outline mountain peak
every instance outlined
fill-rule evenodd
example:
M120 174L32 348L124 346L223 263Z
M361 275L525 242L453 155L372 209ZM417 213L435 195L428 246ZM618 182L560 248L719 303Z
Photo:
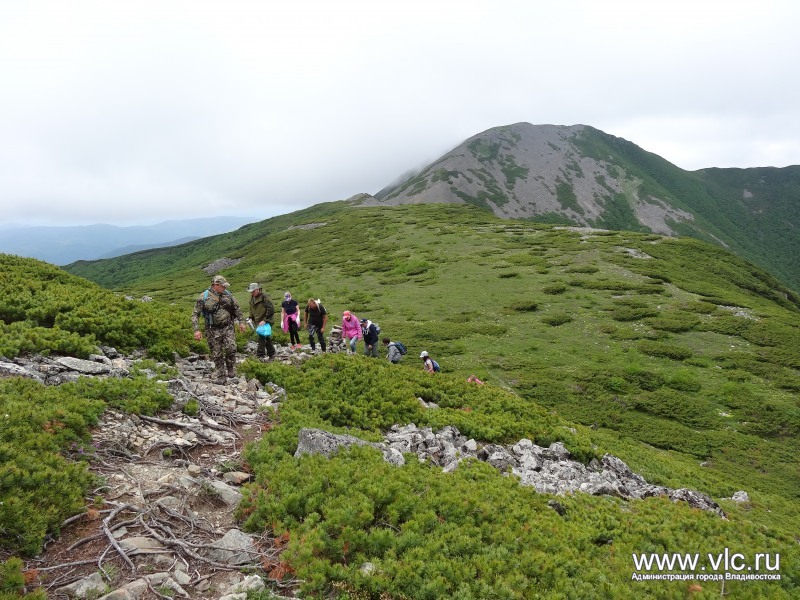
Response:
M468 139L413 177L390 189L383 190L375 196L384 204L425 203L432 202L472 204L490 210L500 217L511 218L549 216L559 221L581 225L594 225L603 212L602 197L610 193L597 181L598 176L613 180L603 162L584 156L576 144L587 128L583 125L564 126L556 125L537 125L521 122L510 125L491 128Z
M521 122L489 129L471 137L417 173L376 193L374 199L365 199L362 204L375 206L425 203L470 204L489 211L502 218L529 219L541 222L660 234L669 236L688 235L723 246L779 274L795 288L800 276L788 256L800 254L800 240L790 228L797 222L798 174L793 167L769 171L765 169L706 169L690 173L626 140L581 123L569 126ZM774 239L777 231L785 231L780 240Z

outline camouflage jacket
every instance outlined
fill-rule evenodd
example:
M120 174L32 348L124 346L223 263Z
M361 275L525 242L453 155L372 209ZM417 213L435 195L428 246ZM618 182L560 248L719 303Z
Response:
M202 314L205 321L206 327L212 327L217 328L232 325L234 321L244 323L244 318L238 303L232 294L227 290L221 295L217 295L212 289L206 289L197 299L192 315L192 324L195 331L199 330L199 319Z

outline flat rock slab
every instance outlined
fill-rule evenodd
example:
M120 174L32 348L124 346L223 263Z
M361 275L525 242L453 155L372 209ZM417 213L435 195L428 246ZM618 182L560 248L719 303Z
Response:
M59 357L54 360L56 362L71 370L77 371L81 373L95 375L109 373L111 368L106 364L70 357Z

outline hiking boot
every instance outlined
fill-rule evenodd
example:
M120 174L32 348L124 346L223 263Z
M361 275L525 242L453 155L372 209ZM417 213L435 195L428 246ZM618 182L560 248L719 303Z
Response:
M236 377L236 373L234 368L228 368L227 373L227 377L230 378L234 378Z

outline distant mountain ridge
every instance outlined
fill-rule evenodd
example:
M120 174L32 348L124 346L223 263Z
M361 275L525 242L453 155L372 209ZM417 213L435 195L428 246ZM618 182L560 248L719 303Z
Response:
M585 125L564 126L521 123L493 128L473 136L407 180L389 186L363 201L364 205L393 205L415 203L466 203L492 211L496 216L669 235L688 235L723 246L771 271L794 289L800 289L800 266L794 258L800 255L800 167L728 169L710 168L689 173L628 141Z
M0 230L0 252L38 259L57 265L64 265L80 260L91 260L114 257L141 250L152 248L173 246L203 237L225 233L248 223L253 219L238 217L223 216L181 220L170 220L148 226L119 226L104 224L81 226L49 227L25 227Z
M96 258L101 259L113 258L137 252L156 248L169 247L185 243L199 239L198 236L188 236L165 243L145 244L135 244L117 248Z

